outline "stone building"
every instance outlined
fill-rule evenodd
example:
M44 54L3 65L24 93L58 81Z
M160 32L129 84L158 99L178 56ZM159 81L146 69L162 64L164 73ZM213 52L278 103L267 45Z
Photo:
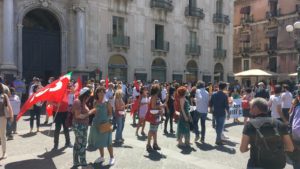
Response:
M299 19L300 10L299 6L300 2L299 0L236 0L234 4L235 8L234 23L234 65L233 70L235 73L250 69L261 69L271 71L279 74L278 78L273 79L278 81L289 79L288 74L296 72L298 61L298 57L297 50L295 50L293 35L286 32L286 26L293 23ZM251 79L245 78L242 81L249 84Z
M29 79L36 75L45 79L50 76L57 76L68 71L72 71L77 75L82 76L84 80L90 77L104 78L108 75L110 79L115 77L125 81L131 81L135 78L148 81L155 79L162 81L195 81L200 78L206 81L232 80L233 73L232 68L233 50L233 26L232 22L234 7L234 0L149 0L0 0L0 59L0 74L10 79L17 74Z

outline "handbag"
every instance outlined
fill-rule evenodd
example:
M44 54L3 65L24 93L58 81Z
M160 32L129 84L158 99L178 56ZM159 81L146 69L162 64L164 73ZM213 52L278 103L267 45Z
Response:
M112 123L108 122L107 122L100 124L98 127L99 132L102 133L112 132L113 131L113 127Z

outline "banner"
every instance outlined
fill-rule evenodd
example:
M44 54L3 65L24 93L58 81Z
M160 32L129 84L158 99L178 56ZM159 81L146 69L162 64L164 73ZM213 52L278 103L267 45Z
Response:
M242 107L242 99L233 99L232 107L231 105L229 109L230 118L238 118L243 116Z

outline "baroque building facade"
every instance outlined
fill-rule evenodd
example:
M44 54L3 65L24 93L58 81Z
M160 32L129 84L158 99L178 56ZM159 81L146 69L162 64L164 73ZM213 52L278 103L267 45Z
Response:
M234 4L235 8L234 23L234 64L233 71L236 73L246 70L253 69L261 69L277 73L279 76L272 80L285 80L290 79L289 74L296 72L298 61L298 53L296 49L298 47L293 38L293 35L288 33L286 30L286 26L291 24L300 19L300 1L298 0L236 0ZM244 78L243 83L249 85L251 78Z
M57 76L68 71L73 71L75 75L80 75L85 80L91 77L103 78L107 76L111 79L115 77L124 81L131 81L137 78L147 82L156 79L163 81L170 81L174 80L194 82L198 79L202 79L207 82L223 80L228 81L233 81L233 26L232 22L234 5L234 0L178 0L174 1L166 0L0 0L0 28L0 74L11 80L16 74L30 80L34 75L46 79L50 76Z

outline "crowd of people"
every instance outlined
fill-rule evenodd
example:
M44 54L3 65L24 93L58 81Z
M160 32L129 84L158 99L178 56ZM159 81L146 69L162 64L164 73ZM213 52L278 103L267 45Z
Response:
M104 148L108 149L110 159L108 164L113 166L116 160L113 151L113 132L115 132L114 142L120 145L124 143L123 131L125 126L125 120L129 110L132 117L132 124L136 129L135 135L147 137L146 149L149 153L161 150L157 133L159 125L162 125L164 134L175 134L179 147L189 147L192 143L190 134L194 134L194 142L206 143L206 121L208 117L208 113L212 113L212 125L216 132L215 145L223 146L228 138L224 133L224 127L226 119L232 118L234 123L243 124L244 128L240 148L240 152L246 152L250 150L250 157L247 165L248 169L257 169L261 168L270 169L284 168L287 162L286 153L292 162L294 169L300 168L300 91L297 91L295 98L287 85L274 85L269 91L263 82L258 83L254 88L243 88L238 85L232 85L222 82L215 85L209 84L199 81L195 84L161 83L156 79L150 84L144 84L138 80L131 84L126 84L116 80L108 83L104 80L97 81L91 78L77 95L75 91L75 81L70 82L67 93L61 103L41 102L34 105L30 111L30 132L33 132L34 120L36 120L37 133L39 131L42 106L53 105L53 120L55 124L53 151L59 148L59 132L63 126L65 138L65 147L73 147L73 169L80 166L89 167L86 158L86 149L93 151L99 150L100 156L94 162L99 163L104 162ZM24 85L16 81L17 86L8 87L0 83L0 135L3 154L3 158L6 158L6 139L13 139L13 134L17 134L16 116L20 110L21 98L24 91L19 88ZM34 78L29 88L29 95L39 90L43 86L38 78ZM74 132L76 138L73 146L70 141L70 127ZM149 123L149 131L145 132L145 126ZM50 78L48 83L53 82L54 78ZM49 122L48 116L44 124ZM178 125L174 130L174 123ZM239 119L243 117L243 123ZM17 87L19 92L15 92Z

